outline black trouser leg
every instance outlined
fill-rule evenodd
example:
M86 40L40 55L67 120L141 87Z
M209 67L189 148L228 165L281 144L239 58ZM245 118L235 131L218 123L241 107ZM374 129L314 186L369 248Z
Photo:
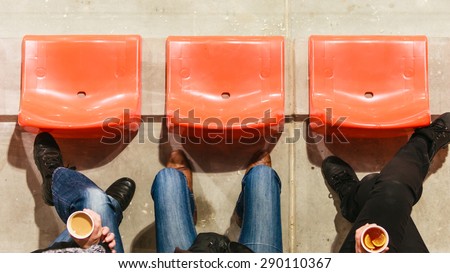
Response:
M428 171L429 165L428 151L427 143L424 139L416 137L403 146L390 162L385 166L379 175L371 175L368 179L364 179L358 187L353 198L355 204L360 210L352 228L343 245L340 252L355 252L355 240L354 238L356 229L368 223L375 223L384 227L388 232L390 236L390 251L395 252L426 252L428 251L414 223L410 217L413 205L419 200L422 192L422 185Z

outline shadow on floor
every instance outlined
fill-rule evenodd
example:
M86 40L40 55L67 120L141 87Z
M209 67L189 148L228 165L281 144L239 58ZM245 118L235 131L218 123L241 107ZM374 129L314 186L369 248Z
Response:
M332 154L341 158L352 166L356 172L379 172L381 169L396 153L408 140L410 136L401 136L403 137L387 138L348 138L348 142L344 143L336 142L325 143L324 141L317 143L307 142L307 152L309 161L313 164L320 167L324 159Z
M333 136L329 137L325 142L324 137L310 130L308 122L304 122L303 126L307 148L307 153L309 161L313 164L320 167L322 162L327 156L334 155L341 158L352 166L355 172L379 172L384 166L410 138L410 134L396 137L376 138L348 138L344 141ZM430 168L430 173L433 173L440 168L445 160L445 156L441 155L446 152L439 151L436 155ZM440 115L433 115L430 120L434 120ZM441 150L447 150L445 148Z
M54 209L44 203L41 193L41 179L40 177L33 167L34 162L32 159L32 149L35 135L24 133L20 129L16 124L16 128L11 138L8 153L8 163L17 168L26 170L27 186L33 197L35 205L34 210L34 220L39 229L39 235L38 248L40 249L48 247L51 242L58 236L61 230L61 221L55 217ZM30 252L36 250L31 248Z
M134 239L131 244L131 247L130 252L133 253L156 253L156 232L155 223L152 223L139 232Z
M182 137L178 132L169 132L167 126L163 121L160 142L160 161L163 166L168 160L168 156L173 149L181 149L185 151L192 163L194 172L213 173L220 173L241 170L246 168L252 156L258 151L263 150L271 152L280 139L282 132L275 135L257 135L253 138L227 139L221 136L217 136L213 138L197 137Z

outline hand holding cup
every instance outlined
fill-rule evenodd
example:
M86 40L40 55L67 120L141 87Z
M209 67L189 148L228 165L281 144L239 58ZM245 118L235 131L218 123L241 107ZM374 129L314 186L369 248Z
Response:
M92 216L86 211L76 211L70 215L67 221L67 227L68 231L73 238L79 239L81 240L90 237L94 230L94 220Z
M382 227L378 225L374 224L366 224L356 230L355 237L355 248L357 253L362 253L366 252L373 253L381 253L389 251L388 243L389 245L389 236L386 230Z

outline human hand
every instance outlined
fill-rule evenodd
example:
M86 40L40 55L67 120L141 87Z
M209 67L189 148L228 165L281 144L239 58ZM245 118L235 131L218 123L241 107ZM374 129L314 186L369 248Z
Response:
M355 231L355 249L356 253L368 253L361 244L361 239L362 233L366 228L371 227L375 227L379 225L375 224L376 223L368 224L368 223L363 226L362 226ZM389 249L389 247L385 247L387 248L380 253L384 253L388 251Z
M100 243L105 242L112 245L111 251L113 251L115 244L114 234L109 232L109 227L102 227L101 216L93 210L87 209L83 209L83 211L89 214L92 218L94 222L94 228L92 234L87 238L83 239L79 239L72 237L74 240L80 247L85 249Z
M102 227L102 238L101 242L104 243L106 243L110 249L112 253L116 253L115 246L116 246L115 235L114 233L110 232L110 230L109 228L105 226L106 227Z

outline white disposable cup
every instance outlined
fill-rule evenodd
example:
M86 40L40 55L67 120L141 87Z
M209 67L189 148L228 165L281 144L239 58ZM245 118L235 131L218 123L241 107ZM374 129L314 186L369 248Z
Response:
M92 233L94 229L94 221L92 217L86 212L82 211L76 211L70 215L67 221L67 227L68 231L72 237L79 239L84 239L89 237Z
M389 236L387 232L383 227L377 225L375 226L369 226L362 231L361 236L361 244L364 249L368 252L375 253L379 253L384 251L387 247L389 243ZM371 248L367 247L364 241L364 238L367 233L369 233L369 234L374 231L375 229L376 231L374 232L382 232L386 238L385 243L381 246L374 249L369 249Z

